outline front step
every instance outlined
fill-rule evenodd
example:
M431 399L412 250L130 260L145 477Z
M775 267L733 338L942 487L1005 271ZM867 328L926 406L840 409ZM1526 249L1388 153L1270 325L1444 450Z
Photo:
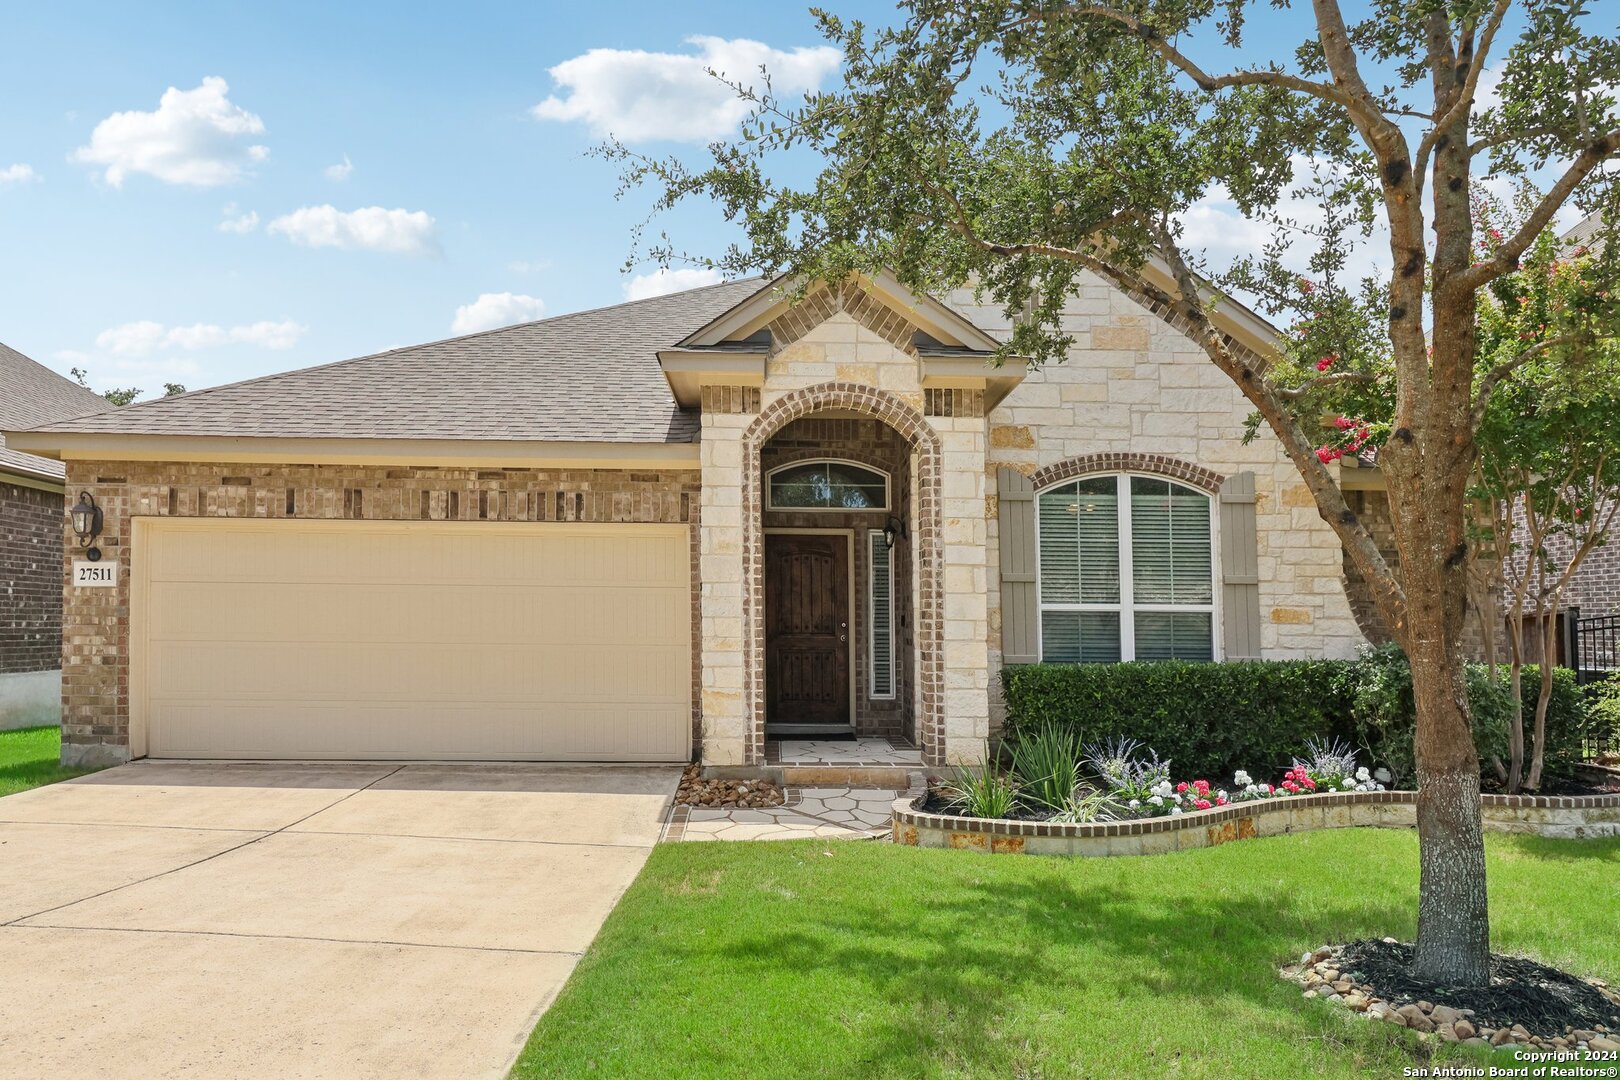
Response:
M815 788L844 787L904 791L926 787L926 774L922 767L914 765L879 766L875 765L846 766L828 763L807 764L747 766L703 766L701 775L706 779L747 780L766 780L783 787Z

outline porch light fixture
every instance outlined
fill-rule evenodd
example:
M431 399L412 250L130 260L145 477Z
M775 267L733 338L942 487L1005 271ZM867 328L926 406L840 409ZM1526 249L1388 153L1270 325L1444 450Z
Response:
M86 546L86 557L91 561L98 561L101 556L100 550L90 545L101 532L103 524L103 511L96 504L88 492L81 491L78 502L69 511L70 519L75 532L81 544Z
M886 548L892 550L897 538L906 538L907 535L904 524L898 517L890 516L883 531Z

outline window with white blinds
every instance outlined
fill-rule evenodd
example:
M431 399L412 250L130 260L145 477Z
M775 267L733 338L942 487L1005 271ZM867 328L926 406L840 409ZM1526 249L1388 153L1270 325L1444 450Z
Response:
M876 699L892 698L895 692L894 677L893 592L892 551L882 530L872 530L868 532L870 559L870 607L868 624L870 628L870 697Z
M1038 573L1041 614L1041 656L1046 662L1106 662L1135 659L1214 659L1213 501L1203 492L1154 476L1109 475L1090 477L1044 490L1037 497Z

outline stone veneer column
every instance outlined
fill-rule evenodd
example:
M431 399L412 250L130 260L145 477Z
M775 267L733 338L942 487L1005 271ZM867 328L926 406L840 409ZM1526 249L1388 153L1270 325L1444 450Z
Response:
M989 730L989 686L986 465L985 420L981 417L933 417L927 420L939 436L942 449L941 539L944 575L943 620L944 688L944 761L953 764L977 764L986 756Z
M744 486L743 431L754 418L754 414L717 412L705 409L702 416L700 545L701 699L703 761L710 766L748 764L752 735L745 691L743 596L745 586L743 494Z

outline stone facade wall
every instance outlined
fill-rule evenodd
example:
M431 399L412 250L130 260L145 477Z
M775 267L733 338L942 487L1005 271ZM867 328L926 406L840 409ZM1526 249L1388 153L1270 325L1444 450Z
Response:
M691 525L695 591L697 539L700 514L699 473L689 470L647 471L438 468L419 467L208 464L153 462L70 462L69 487L90 492L104 511L104 532L97 542L106 559L121 563L118 588L69 589L63 610L63 760L67 763L108 764L128 758L128 652L131 519L138 516L406 520L458 520L683 523ZM697 676L694 670L694 728L699 739ZM694 617L694 669L698 662L698 621Z
M850 635L855 694L854 727L858 735L905 735L912 729L908 667L914 646L909 545L899 541L890 552L893 608L894 658L894 695L876 700L871 695L869 604L871 558L868 542L869 530L881 530L891 515L905 521L911 494L910 446L891 427L876 419L821 419L813 417L792 421L761 449L761 471L767 475L777 467L799 461L834 458L853 461L887 473L890 480L890 509L859 511L795 510L764 510L765 529L813 529L832 528L853 530L854 577L850 583L853 612Z
M1093 856L1148 855L1215 846L1236 840L1343 827L1416 828L1416 792L1394 791L1309 795L1250 802L1174 816L1124 822L1075 824L969 818L929 813L918 809L915 796L896 800L893 811L894 842L916 846L959 849L998 854L1037 854ZM1620 795L1557 797L1484 795L1480 801L1486 830L1569 840L1620 836Z
M65 522L64 499L60 493L0 481L0 676L57 670L61 665L63 556Z
M1191 339L1111 285L1093 277L1069 301L1062 321L1075 340L1065 361L1034 370L990 413L988 431L987 582L991 620L987 642L996 684L995 710L1000 721L999 557L994 473L1006 465L1032 475L1071 459L1103 454L1155 456L1221 476L1247 471L1255 473L1262 650L1264 658L1347 657L1365 640L1345 593L1341 543L1317 512L1314 500L1275 440L1262 435L1247 446L1242 441L1245 420L1253 409ZM946 298L978 325L1003 336L1011 330L1002 312L963 291Z

